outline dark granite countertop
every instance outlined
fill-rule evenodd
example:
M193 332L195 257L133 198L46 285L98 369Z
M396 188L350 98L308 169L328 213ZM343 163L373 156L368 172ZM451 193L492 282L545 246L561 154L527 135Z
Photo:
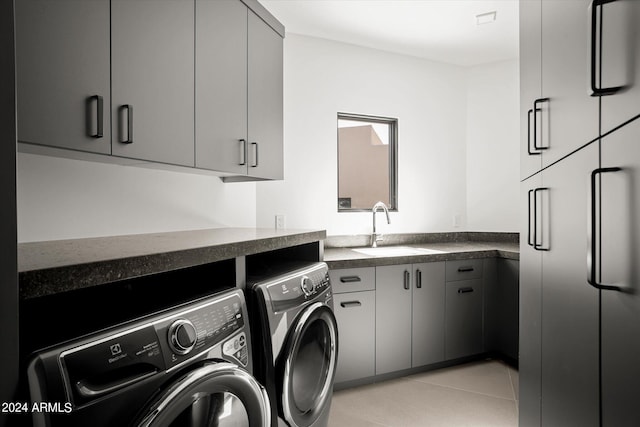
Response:
M331 268L346 268L378 266L400 264L497 257L509 259L519 260L519 245L516 234L512 233L433 233L420 235L395 235L388 238L386 247L400 246L411 249L417 249L415 253L409 254L370 255L361 253L356 250L367 246L361 238L348 238L348 242L342 237L329 237L325 243L324 260ZM360 243L360 247L355 247L350 244L355 242ZM423 248L425 253L419 253Z
M243 228L221 228L213 229L79 239L24 243L18 244L18 264L21 299L33 298L112 282L124 279L200 265L319 241L326 237L325 230L286 230Z

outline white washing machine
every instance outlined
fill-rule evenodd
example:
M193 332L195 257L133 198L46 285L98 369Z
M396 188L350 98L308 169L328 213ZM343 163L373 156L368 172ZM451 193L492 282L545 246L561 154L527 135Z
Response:
M267 393L252 375L251 339L244 293L235 288L153 315L37 352L28 366L28 379L32 403L58 404L56 410L34 413L33 425L40 426L203 426L270 427L270 406Z
M272 406L272 426L307 427L326 427L330 410L338 351L338 333L336 320L333 311L333 300L327 265L321 262L304 265L269 277L250 278L251 296L250 300L254 341L255 374L257 379L266 386Z

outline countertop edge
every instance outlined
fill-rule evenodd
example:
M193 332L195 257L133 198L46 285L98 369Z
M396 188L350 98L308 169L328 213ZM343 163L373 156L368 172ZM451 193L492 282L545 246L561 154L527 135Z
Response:
M129 255L118 258L109 257L104 259L97 259L71 264L66 257L64 263L48 262L42 261L42 268L32 268L19 271L20 296L22 300L105 284L126 279L222 261L324 240L327 232L323 230L274 230L271 236L267 230L260 237L247 239L243 238L231 242L227 237L224 242L217 244L213 239L207 244L200 244L196 247L184 247L175 250L136 254L134 250L127 251ZM54 254L57 243L53 241L22 245L20 256L37 256L44 257ZM79 250L85 249L94 242L98 245L112 238L94 238L62 241L63 246L76 243ZM153 238L164 233L133 236L122 236L120 243L127 241L131 244ZM184 232L186 235L197 231ZM116 237L114 243L119 244ZM176 236L181 232L174 232Z

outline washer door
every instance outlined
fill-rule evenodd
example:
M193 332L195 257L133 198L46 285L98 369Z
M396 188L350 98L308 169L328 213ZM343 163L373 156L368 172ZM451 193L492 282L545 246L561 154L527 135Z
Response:
M281 376L282 411L286 421L293 426L302 427L311 426L323 413L325 409L330 403L336 368L338 341L336 319L331 309L323 303L318 302L311 305L303 311L292 329L283 350L279 372Z
M251 375L236 365L224 362L207 364L191 371L179 379L155 398L137 425L143 427L187 426L246 427L269 427L271 420L269 400L266 391Z

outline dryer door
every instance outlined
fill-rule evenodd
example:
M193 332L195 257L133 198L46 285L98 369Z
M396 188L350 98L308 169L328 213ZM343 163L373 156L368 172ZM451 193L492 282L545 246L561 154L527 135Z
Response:
M333 312L327 305L317 302L306 308L300 315L291 329L279 363L279 370L281 381L282 410L286 421L292 426L305 427L313 425L326 411L330 405L336 368L338 344L337 325Z
M251 375L236 365L224 362L208 363L187 373L157 396L144 412L138 427L191 426L212 426L229 427L234 426L269 427L271 418L269 401L266 391Z

